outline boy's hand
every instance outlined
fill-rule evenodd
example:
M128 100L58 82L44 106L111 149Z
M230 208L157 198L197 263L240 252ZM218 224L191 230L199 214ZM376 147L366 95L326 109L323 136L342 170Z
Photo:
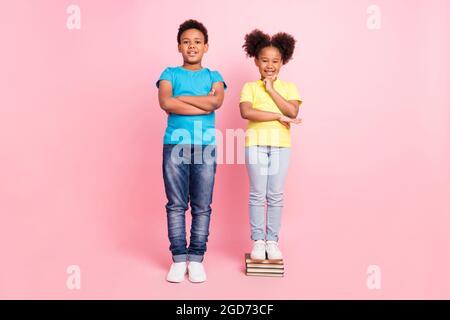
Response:
M288 128L290 128L290 124L299 124L301 123L301 119L292 118L282 115L281 114L278 120L281 124Z

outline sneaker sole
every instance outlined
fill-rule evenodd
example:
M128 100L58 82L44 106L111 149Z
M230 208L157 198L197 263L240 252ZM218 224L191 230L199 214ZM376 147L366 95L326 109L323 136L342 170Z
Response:
M166 277L166 281L170 283L180 283L184 281L185 280L184 278L179 280L177 279L178 280L172 279L167 279Z
M189 277L189 281L193 283L202 283L206 281L206 279L202 280L194 280L190 278Z
M284 258L281 256L279 257L268 257L268 260L281 260Z
M257 258L250 256L251 260L259 261L263 261L267 259L266 258L265 256L262 258Z

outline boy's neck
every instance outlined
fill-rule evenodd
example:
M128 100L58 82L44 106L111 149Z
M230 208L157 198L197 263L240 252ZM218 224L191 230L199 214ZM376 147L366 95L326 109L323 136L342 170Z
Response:
M203 69L202 65L200 64L202 63L195 64L191 64L183 63L182 67L186 69L194 71Z

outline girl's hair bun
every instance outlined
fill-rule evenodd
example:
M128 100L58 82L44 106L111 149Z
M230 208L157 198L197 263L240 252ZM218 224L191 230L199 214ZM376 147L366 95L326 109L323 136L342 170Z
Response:
M285 64L291 60L294 52L296 41L292 35L282 32L280 32L272 36L272 37L258 29L256 29L251 32L245 36L245 41L243 47L248 57L257 57L262 49L266 47L271 46L276 47L280 52L282 56L283 64Z

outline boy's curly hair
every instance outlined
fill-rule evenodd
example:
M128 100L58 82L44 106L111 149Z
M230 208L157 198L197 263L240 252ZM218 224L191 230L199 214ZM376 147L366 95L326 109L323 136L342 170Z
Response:
M243 47L248 57L257 57L263 48L270 46L276 47L280 51L282 58L284 64L288 63L292 58L295 47L296 41L292 35L282 32L280 32L272 36L272 37L258 29L256 29L251 32L245 36L245 42Z
M205 44L209 43L208 42L208 32L206 28L202 23L197 21L198 20L189 19L191 20L187 20L180 25L178 30L177 39L178 44L182 43L181 42L181 36L183 32L189 29L196 29L203 33L205 40Z

